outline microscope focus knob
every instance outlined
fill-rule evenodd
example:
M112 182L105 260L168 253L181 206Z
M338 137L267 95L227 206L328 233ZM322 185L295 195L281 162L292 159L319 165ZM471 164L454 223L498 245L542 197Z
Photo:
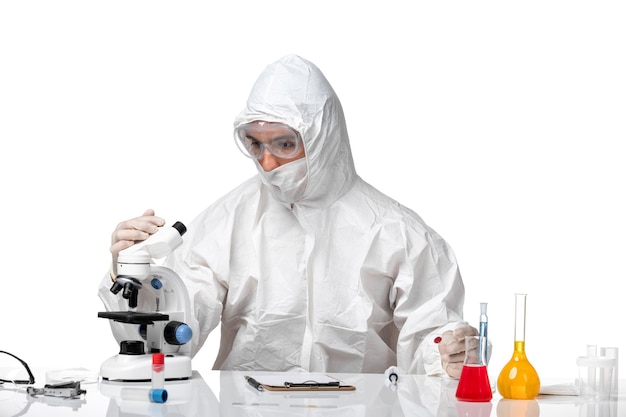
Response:
M187 343L192 340L193 333L191 328L187 324L177 321L170 321L166 326L164 330L164 337L167 343L174 345L182 345Z

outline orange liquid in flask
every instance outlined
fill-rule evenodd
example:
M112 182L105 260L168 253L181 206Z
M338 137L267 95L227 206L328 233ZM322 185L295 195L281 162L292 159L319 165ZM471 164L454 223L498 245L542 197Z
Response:
M526 400L535 398L538 394L540 389L540 380L538 374L527 358L525 350L525 324L526 294L516 294L516 318L515 329L514 352L509 362L504 366L499 375L497 382L497 387L499 392L504 398L511 399L521 399Z
M505 365L500 374L498 380L498 391L504 398L513 399L533 399L538 395L540 388L540 380L535 369L526 357L524 341L515 341L514 353L510 361Z

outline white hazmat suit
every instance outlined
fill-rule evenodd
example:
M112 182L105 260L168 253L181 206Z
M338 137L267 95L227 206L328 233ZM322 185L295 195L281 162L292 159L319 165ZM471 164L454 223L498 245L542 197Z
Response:
M196 322L190 323L194 331L193 354L198 351L211 331L221 323L221 343L214 369L245 370L382 373L393 364L406 373L442 374L439 352L433 338L462 320L464 288L453 252L446 242L415 213L372 187L356 174L341 104L329 83L316 66L298 56L289 55L268 66L255 83L245 108L236 118L235 127L254 121L281 122L294 128L302 137L306 154L304 158L265 172L255 160L259 173L211 205L190 224L182 245L164 263L184 279L188 289ZM109 292L110 278L104 278L99 294L108 310L124 308L125 301ZM112 326L118 341L128 337L118 327Z

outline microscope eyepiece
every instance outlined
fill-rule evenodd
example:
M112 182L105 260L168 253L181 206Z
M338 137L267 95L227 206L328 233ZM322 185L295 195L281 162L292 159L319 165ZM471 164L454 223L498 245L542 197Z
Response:
M172 226L174 228L178 231L181 236L182 236L186 233L187 229L185 225L181 222L180 221L176 221Z

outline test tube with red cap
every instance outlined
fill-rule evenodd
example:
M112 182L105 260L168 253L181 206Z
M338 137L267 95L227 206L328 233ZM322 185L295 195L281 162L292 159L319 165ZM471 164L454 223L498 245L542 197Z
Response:
M162 353L152 353L152 389L163 389L165 385L165 379L164 358L166 356Z

